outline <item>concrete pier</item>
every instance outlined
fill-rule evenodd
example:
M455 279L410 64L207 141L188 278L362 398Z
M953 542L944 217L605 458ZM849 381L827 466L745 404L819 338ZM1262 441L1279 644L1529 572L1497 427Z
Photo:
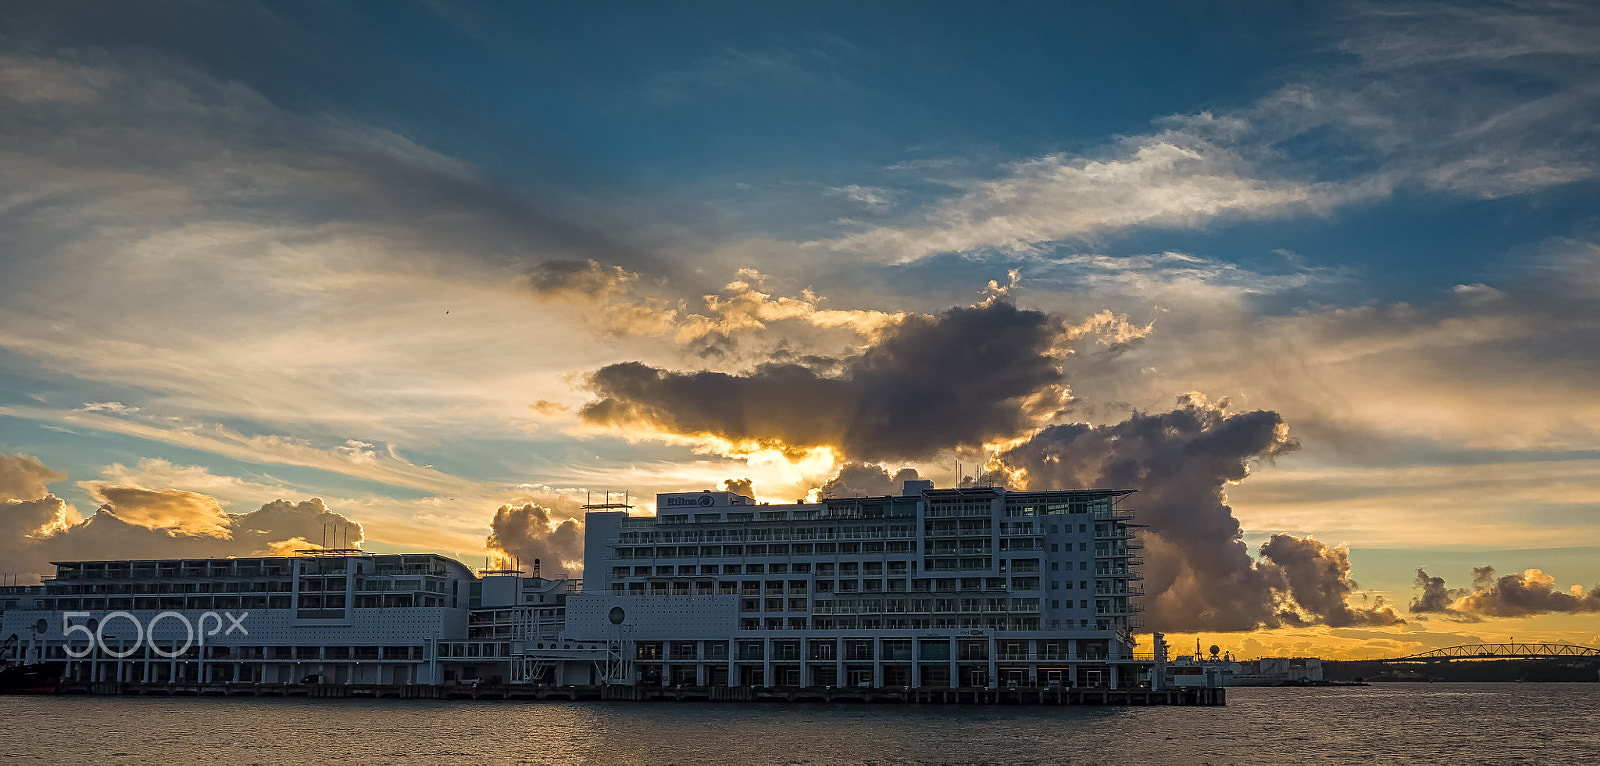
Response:
M159 684L100 682L62 684L60 694L216 697L277 697L466 700L697 702L775 702L909 704L1054 705L1139 706L1162 705L1189 706L1225 706L1224 688L1188 688L1157 691L1145 688L1113 689L1102 687L1068 688L1019 687L1003 688L924 688L663 686L450 685L254 684Z

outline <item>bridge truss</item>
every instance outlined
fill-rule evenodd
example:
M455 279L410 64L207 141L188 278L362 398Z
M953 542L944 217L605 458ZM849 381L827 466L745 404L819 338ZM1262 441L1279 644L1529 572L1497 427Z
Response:
M1538 659L1568 657L1600 658L1600 649L1567 644L1531 643L1493 643L1452 646L1411 655L1383 660L1385 662L1419 662L1465 660L1516 659Z

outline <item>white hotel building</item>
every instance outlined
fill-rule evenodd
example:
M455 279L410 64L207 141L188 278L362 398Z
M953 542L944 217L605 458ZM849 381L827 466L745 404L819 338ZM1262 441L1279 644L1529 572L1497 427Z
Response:
M1010 492L1000 488L933 489L930 482L908 482L899 496L829 499L817 504L759 505L731 491L659 494L655 517L635 517L622 512L591 512L586 519L585 590L567 598L564 638L613 646L605 674L617 682L651 685L992 687L997 685L1128 686L1145 680L1152 659L1134 653L1139 573L1131 512L1116 507L1130 490ZM563 657L534 649L531 655L551 664Z
M908 482L899 496L828 499L816 504L763 505L730 491L658 494L656 516L635 516L610 506L586 515L585 580L531 577L505 570L476 573L445 556L331 551L303 557L164 561L61 562L56 577L40 586L5 589L0 636L19 635L18 658L68 661L68 677L78 682L398 685L503 684L834 687L1130 686L1147 681L1152 658L1134 652L1140 558L1124 490L1009 492L1001 488L933 489L929 482ZM208 612L246 616L237 632L216 631L184 650L185 624L228 628L227 619L201 623ZM106 636L105 646L90 646L94 630ZM136 627L146 641L130 653Z

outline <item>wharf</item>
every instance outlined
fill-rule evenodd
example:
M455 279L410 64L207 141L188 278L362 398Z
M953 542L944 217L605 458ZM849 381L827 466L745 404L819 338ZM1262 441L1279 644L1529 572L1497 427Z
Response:
M598 685L578 686L481 684L472 685L238 684L156 684L105 682L68 682L61 685L58 694L215 697L280 697L455 700L760 702L1048 705L1143 706L1225 706L1225 688L1184 688L1158 691L1145 688L1112 689L1104 687L1055 688L1035 687L916 688L657 686Z

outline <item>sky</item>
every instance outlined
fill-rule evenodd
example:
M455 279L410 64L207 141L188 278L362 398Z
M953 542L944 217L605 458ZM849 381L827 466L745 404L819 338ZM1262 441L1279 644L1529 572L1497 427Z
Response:
M173 3L15 5L0 13L0 569L29 583L60 559L254 555L319 545L543 559L545 571L582 569L582 505L592 493L625 491L648 513L655 493L745 484L762 502L892 490L896 476L1044 488L1131 488L1146 544L1146 625L1242 653L1374 657L1508 638L1600 645L1600 10L1590 3L1163 3L1130 5L874 3Z

